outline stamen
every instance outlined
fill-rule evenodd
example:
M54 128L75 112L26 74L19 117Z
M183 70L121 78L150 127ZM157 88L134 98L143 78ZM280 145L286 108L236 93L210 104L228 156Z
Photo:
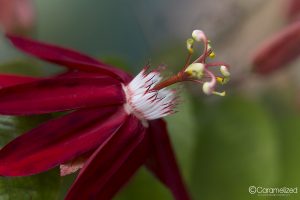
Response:
M203 84L203 88L202 89L204 93L209 95L212 94L223 96L227 93L223 92L215 92L216 83L225 84L229 81L230 74L228 65L221 63L206 63L206 57L214 58L216 55L212 49L210 42L207 38L203 31L199 30L194 30L192 34L192 38L189 38L186 43L186 47L188 51L188 55L184 66L181 71L167 79L159 83L154 85L149 91L154 90L158 91L169 86L180 82L187 81L191 81ZM191 57L194 52L193 46L195 41L204 43L204 48L203 52L194 62L190 62ZM207 69L214 66L220 67L220 71L223 77L217 76ZM209 81L206 79L209 78Z
M225 91L221 92L219 92L213 91L212 94L224 97L225 95L226 97L226 92Z
M213 84L210 82L205 82L203 85L202 89L204 93L208 95L212 94L212 93L214 89L214 84Z
M197 41L197 42L206 41L207 41L206 37L203 31L199 30L194 30L192 33L192 35L193 39Z
M227 67L224 65L223 64L220 68L220 70L223 76L224 74L225 77L229 77L230 76L230 72L229 72Z
M227 84L229 81L230 80L229 77L216 77L217 82L222 85Z
M200 63L194 63L190 65L189 65L185 71L189 76L194 77L198 79L201 79L203 76L205 67L204 64Z
M187 44L187 49L191 55L192 53L193 55L194 49L193 48L194 40L191 38L187 39L187 40L186 44L187 42L186 46Z
M210 51L209 56L211 59L215 58L216 54L215 53L212 49L212 47L210 43L210 40L208 40L208 46L207 51Z

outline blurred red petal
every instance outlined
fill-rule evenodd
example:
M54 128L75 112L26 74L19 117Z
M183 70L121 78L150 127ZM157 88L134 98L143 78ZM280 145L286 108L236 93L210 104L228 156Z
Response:
M26 76L15 75L7 74L0 74L0 89L6 87L22 84L31 82L39 80L39 78L37 78Z
M13 0L16 2L15 5L16 14L18 19L18 23L19 23L21 27L28 28L32 28L35 21L35 12L33 0Z
M99 147L95 153L91 156L80 173L69 191L65 200L99 199L104 200L112 199L110 198L119 188L132 174L141 164L146 157L141 157L142 153L136 151L141 149L139 146L142 142L144 138L144 129L135 117L131 116L119 131L114 134L111 139ZM116 176L116 174L123 174L120 178ZM109 184L110 189L106 190ZM129 163L133 165L125 165Z
M0 0L0 22L6 32L10 32L10 33L23 31L27 31L31 29L33 27L35 19L35 11L32 0Z
M43 124L36 128L20 136L8 144L0 150L0 176L26 176L42 172L81 155L101 145L116 132L126 119L128 115L124 112L123 108L112 108L108 108L92 109L88 109L77 111L57 119L52 120Z
M300 1L298 0L286 0L288 1L283 0L285 1L283 2L287 4L287 14L289 19L292 20L299 19L300 15Z
M43 60L47 61L67 67L71 69L77 69L82 71L93 72L101 73L116 78L121 81L126 83L131 80L131 76L119 69L112 67L101 62L88 56L72 50L40 42L29 39L11 35L7 35L7 36L13 44L16 47L28 54L35 56Z
M295 22L287 27L283 30L268 40L259 47L256 51L252 61L253 63L253 69L256 73L263 74L267 74L271 73L276 70L285 66L291 61L298 57L300 54L300 22Z
M4 88L0 90L0 113L10 115L23 115L47 113L95 106L100 105L104 106L121 104L125 101L122 87L119 82L110 78L55 78L53 79L46 79L15 86Z
M168 134L166 123L162 120L155 120L150 122L149 131L150 138L152 150L150 158L147 162L146 166L171 190L176 200L189 200L190 198L185 186L184 182L181 176L179 168L177 164L176 160Z

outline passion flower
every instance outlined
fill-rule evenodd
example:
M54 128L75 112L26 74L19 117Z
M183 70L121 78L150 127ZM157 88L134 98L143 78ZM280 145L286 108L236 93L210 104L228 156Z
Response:
M139 168L144 165L152 172L169 188L177 200L186 200L190 199L177 165L167 131L167 126L162 117L172 114L178 102L178 96L175 89L168 89L168 86L185 81L192 81L203 84L203 93L225 95L214 90L217 82L225 83L230 75L226 64L221 64L220 71L224 77L215 76L208 68L219 64L206 64L206 57L214 55L203 32L198 30L193 32L193 39L189 39L187 43L189 54L186 64L179 73L169 78L164 79L161 74L161 69L150 70L147 66L135 77L92 58L74 51L11 35L7 36L16 47L25 52L46 61L61 65L69 69L67 73L52 77L42 78L37 78L8 75L0 75L0 114L9 115L31 115L56 112L67 112L62 116L51 120L18 137L0 150L0 176L26 176L38 173L60 166L62 176L80 170L79 174L66 196L65 200L88 199L111 199ZM204 53L191 64L190 59L193 52L193 41L204 42L205 46Z

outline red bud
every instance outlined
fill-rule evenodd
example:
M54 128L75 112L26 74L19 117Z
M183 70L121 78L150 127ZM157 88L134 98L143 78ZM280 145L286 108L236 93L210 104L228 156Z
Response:
M272 37L260 46L255 52L254 56L252 60L253 65L253 69L256 73L263 74L268 74L278 69L286 66L290 62L296 58L300 53L300 22L295 22L284 29Z

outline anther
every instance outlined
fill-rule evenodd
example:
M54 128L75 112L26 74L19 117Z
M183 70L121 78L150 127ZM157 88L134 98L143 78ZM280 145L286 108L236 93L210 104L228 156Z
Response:
M228 77L230 76L230 73L228 69L225 65L222 65L220 68L220 72L221 72L223 76Z
M200 41L206 40L206 37L203 31L199 30L194 30L192 33L192 35L193 39L197 41L198 42L202 42Z
M192 38L188 38L190 39L187 39L186 43L187 49L191 55L192 53L193 55L194 50L193 48L194 40Z
M198 79L201 79L203 76L205 67L204 64L200 63L194 63L190 65L186 68L185 72L189 75L189 76L194 77Z

